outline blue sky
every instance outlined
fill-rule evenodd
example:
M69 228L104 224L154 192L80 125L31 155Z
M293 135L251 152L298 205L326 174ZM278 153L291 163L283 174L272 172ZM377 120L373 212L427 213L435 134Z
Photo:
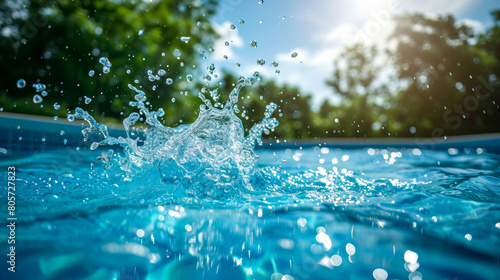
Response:
M223 69L230 71L237 75L249 76L255 71L259 71L265 79L273 79L279 84L287 84L297 86L304 92L312 95L316 107L326 98L335 103L340 101L334 95L332 89L326 85L325 81L333 71L333 61L344 46L360 40L373 44L383 44L381 39L388 35L393 27L390 18L402 12L419 12L431 15L442 14L453 14L458 21L466 22L479 32L493 25L490 12L495 9L500 9L500 1L474 0L438 1L425 0L415 1L367 0L344 1L266 0L260 5L258 0L221 0L218 12L214 18L213 25L222 36L214 45L215 52L208 57L205 63L214 63L219 71ZM259 66L256 62L260 57L266 61L265 66ZM257 40L257 48L253 48L249 45L252 40ZM274 60L280 65L276 68L270 65ZM295 59L290 56L293 52L299 53ZM231 23L237 27L233 31L230 27ZM275 74L276 69L280 69L280 74ZM240 18L244 20L244 24L239 23ZM235 63L240 63L241 67L237 68ZM228 55L227 61L222 57ZM229 46L224 45L227 40Z

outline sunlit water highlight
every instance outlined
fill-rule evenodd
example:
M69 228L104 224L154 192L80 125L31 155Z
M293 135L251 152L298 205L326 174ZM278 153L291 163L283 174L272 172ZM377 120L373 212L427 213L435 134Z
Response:
M225 105L200 95L204 103L200 108L198 119L192 124L170 127L163 126L158 119L165 113L161 109L154 111L146 102L146 93L132 86L128 86L137 93L130 105L139 109L122 121L128 137L113 137L105 126L96 122L89 113L78 107L67 119L83 119L91 125L83 130L85 139L92 133L101 134L101 139L70 153L79 160L69 160L70 149L23 156L16 155L1 166L15 165L17 169L17 214L19 218L17 236L18 259L16 277L22 279L89 279L414 279L495 279L500 273L499 257L500 235L500 158L481 149L461 151L452 149L448 152L413 149L376 149L344 150L322 145L309 148L264 149L254 150L263 132L274 129L278 122L271 116L277 105L269 104L261 122L255 125L245 137L240 119L236 116L239 91L259 80L258 75L240 79ZM146 128L133 129L141 121Z

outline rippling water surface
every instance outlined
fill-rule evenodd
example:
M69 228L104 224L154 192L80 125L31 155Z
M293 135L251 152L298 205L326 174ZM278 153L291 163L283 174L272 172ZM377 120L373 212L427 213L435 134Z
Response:
M1 165L15 165L17 169L18 223L17 232L18 278L30 280L35 275L45 279L293 279L386 279L448 279L495 279L500 273L499 254L500 238L500 158L481 149L449 152L409 149L389 150L342 150L331 147L317 146L313 148L267 149L258 150L261 180L255 189L217 190L216 186L124 178L120 181L110 177L103 166L97 163L91 173L90 166L99 152L83 148L78 151L69 148L30 155L17 155Z

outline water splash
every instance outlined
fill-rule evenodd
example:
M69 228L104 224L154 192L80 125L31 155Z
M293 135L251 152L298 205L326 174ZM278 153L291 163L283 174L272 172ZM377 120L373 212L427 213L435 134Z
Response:
M98 132L105 138L101 141L92 143L90 148L95 151L99 146L118 145L123 148L123 154L110 150L99 157L109 176L125 181L150 182L164 183L172 191L183 191L197 198L203 197L220 198L230 195L240 195L261 187L264 178L256 164L258 157L254 152L255 143L262 145L262 133L268 133L278 125L278 121L270 116L278 106L273 103L267 105L263 120L252 127L245 137L242 123L235 113L239 112L237 104L239 92L245 86L252 85L261 78L257 72L251 77L240 77L235 87L229 95L229 99L224 106L216 106L200 92L199 96L203 103L199 110L199 116L194 123L173 127L163 126L158 119L164 115L163 108L153 112L146 107L146 96L144 92L129 84L129 88L136 92L135 101L130 101L130 105L138 108L140 112L133 112L122 121L127 137L111 137L106 126L97 122L89 113L80 108L75 108L75 114L68 114L68 120L83 119L91 125L82 130L86 142L90 133ZM149 126L139 132L132 127L140 120ZM218 94L211 92L212 97L218 105Z

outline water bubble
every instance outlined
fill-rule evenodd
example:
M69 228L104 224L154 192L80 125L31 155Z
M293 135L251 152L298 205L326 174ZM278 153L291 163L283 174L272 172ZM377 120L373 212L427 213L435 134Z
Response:
M239 22L240 24L244 24L246 22L242 19L240 19Z
M472 235L470 234L466 234L464 237L466 240L471 241L472 239Z
M193 80L193 76L190 74L189 73L186 77L186 79L188 82L192 82Z
M68 114L67 119L69 122L73 122L75 120L75 116L71 114Z
M139 228L136 232L136 235L140 238L144 237L145 233L144 230L140 229Z
M239 67L242 65L240 63L236 63L236 67L240 68Z
M297 52L293 52L291 55L292 58L296 58L298 55L298 53Z
M384 269L378 268L373 271L373 277L377 280L386 280L388 277L388 273Z
M257 60L257 64L261 66L265 65L265 60L264 60L260 58Z
M285 19L287 18L284 16L282 16L283 21Z
M199 20L197 23L197 26L201 26L201 22Z
M179 39L185 43L189 43L189 42L191 38L186 36L183 36Z
M92 77L94 76L95 72L94 70L90 70L88 73L89 76Z
M169 85L170 85L174 82L173 81L171 78L167 78L166 80L166 84Z
M26 85L26 81L23 79L19 79L16 84L18 88L24 88Z
M278 67L278 63L274 61L273 62L272 61L270 65L276 67Z
M68 141L67 139L63 139L64 146L65 145L66 145Z
M203 76L203 80L207 82L209 82L211 80L211 76L207 74Z
M227 41L225 41L225 46L229 46L229 42Z
M237 27L233 24L231 24L230 27L231 30L235 30L236 28Z
M41 92L41 95L44 97L48 95L48 92L45 90Z
M91 98L84 96L85 100L85 104L89 104L92 100Z
M138 35L141 36L143 35L143 30L142 29L138 31Z
M158 70L158 75L161 76L165 75L166 73L166 71L162 69Z
M57 102L53 104L55 105L53 105L55 110L58 110L62 107L57 103Z
M256 40L252 40L250 43L250 46L253 48L257 48L257 41Z
M37 104L42 102L43 100L43 99L40 95L36 94L33 96L33 102Z
M130 74L131 72L131 70L129 69L125 71L127 72L125 73Z
M171 101L174 102L177 100L174 98L172 98Z
M349 243L347 243L346 246L346 252L350 255L354 255L356 250L353 244Z
M110 68L107 66L103 66L103 73L106 74L110 72Z

